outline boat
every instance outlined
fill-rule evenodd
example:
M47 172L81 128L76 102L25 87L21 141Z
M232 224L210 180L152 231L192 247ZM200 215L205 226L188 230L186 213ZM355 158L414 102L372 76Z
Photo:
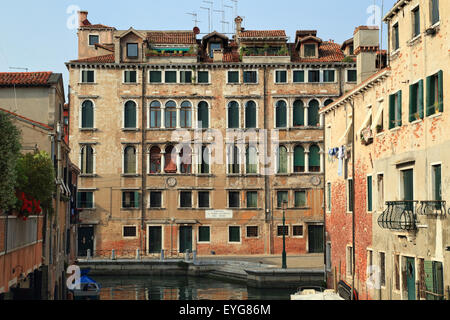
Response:
M312 300L316 301L327 300L345 300L338 294L333 290L328 290L321 287L302 287L298 289L296 293L290 296L290 300Z
M100 300L100 291L101 287L97 282L88 276L90 269L81 270L80 285L80 289L71 290L73 294L75 300Z

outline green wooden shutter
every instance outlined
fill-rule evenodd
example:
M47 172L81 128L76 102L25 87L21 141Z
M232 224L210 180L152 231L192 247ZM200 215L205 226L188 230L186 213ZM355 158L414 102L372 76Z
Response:
M203 129L208 128L209 128L209 119L208 115L209 111L208 108L208 104L205 102L203 101L199 103L198 110L198 122L200 122Z
M426 78L427 84L427 116L433 115L435 112L434 100L435 86L434 77L432 76L430 76Z
M240 227L229 227L229 242L240 242Z
M134 208L139 208L140 206L140 196L139 192L134 192Z
M294 83L303 83L304 81L304 71L294 71L294 80L293 78Z
M306 202L306 192L304 191L296 191L295 194L295 207L297 208L301 208L306 207L307 203Z
M367 209L370 213L373 209L372 198L372 176L368 176L367 179L367 193L368 201L367 206L368 204L368 209Z
M294 102L294 126L304 126L304 106L302 101L298 100Z
M91 101L85 101L82 106L82 128L93 128L93 105Z
M277 103L276 112L276 127L279 128L285 128L287 123L287 116L286 103L283 101L281 101Z
M239 128L239 107L237 103L238 102L232 102L230 103L228 109L228 128Z
M303 147L302 147L299 146L295 148L294 153L294 166L304 167L305 165L305 153Z
M281 146L279 149L279 166L278 173L287 173L287 169L288 165L287 166L288 159L287 154L287 150L285 147Z
M314 100L310 102L308 110L308 125L311 126L317 126L319 123L319 102L316 100Z
M419 101L418 102L418 112L421 119L425 118L424 117L424 81L422 80L420 80L418 90L419 90L418 97Z
M395 95L390 95L389 98L389 129L391 129L395 127Z
M131 102L127 102L125 106L125 128L136 128L136 107L135 103L130 101Z
M424 261L425 281L426 291L430 292L434 292L434 287L433 268L433 262L431 261ZM430 294L426 294L426 299L429 300L434 300L434 296Z
M198 74L198 83L208 83L209 81L209 75L208 71L199 71Z
M397 94L398 97L396 109L397 110L396 115L397 124L400 128L402 125L402 91L399 91Z
M246 124L246 128L248 129L252 128L256 128L256 105L254 101L251 101L247 102L245 111L246 119L245 118Z
M414 115L416 111L417 101L416 94L415 85L410 85L409 88L409 121L412 122L416 120Z
M320 148L317 146L313 146L310 148L309 157L309 164L310 170L312 167L316 167L320 168L320 154L319 156Z
M438 93L439 101L438 105L440 113L441 112L443 112L443 72L442 70L438 72Z

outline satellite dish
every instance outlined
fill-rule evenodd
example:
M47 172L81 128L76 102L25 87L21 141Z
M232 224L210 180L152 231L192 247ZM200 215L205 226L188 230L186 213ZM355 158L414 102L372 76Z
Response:
M199 33L200 35L200 29L198 27L194 27L193 30L194 34L198 35Z

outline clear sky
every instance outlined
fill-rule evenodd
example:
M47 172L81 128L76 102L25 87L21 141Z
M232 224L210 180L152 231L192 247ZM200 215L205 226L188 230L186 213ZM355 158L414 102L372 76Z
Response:
M212 6L202 0L94 0L2 0L0 6L1 17L0 22L0 72L14 72L10 67L28 68L29 71L51 71L63 74L65 84L68 84L68 73L64 63L77 58L77 41L76 28L72 28L77 20L74 13L78 9L89 11L88 19L92 24L99 23L122 29L131 28L153 30L190 30L195 26L194 17L187 12L198 14L198 25L202 33L207 33L209 26L208 11L200 8ZM249 30L256 29L284 29L293 42L296 30L309 29L318 30L318 36L324 40L332 39L339 44L352 37L356 26L373 24L374 4L380 8L375 10L378 21L380 21L382 0L238 0L238 14L244 17L244 27ZM225 10L225 19L229 24L222 25L222 12L213 12L213 23L214 30L227 32L232 31L235 9L235 2L231 0L208 0L214 2L212 10L222 10L222 2ZM384 0L384 14L392 7L396 0ZM386 40L382 48L386 48Z

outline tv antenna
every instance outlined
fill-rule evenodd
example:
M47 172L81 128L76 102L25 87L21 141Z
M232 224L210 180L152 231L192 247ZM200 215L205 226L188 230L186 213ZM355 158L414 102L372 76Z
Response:
M208 32L211 33L211 9L206 7L200 7L200 9L207 10L208 10Z
M28 68L18 67L9 67L9 69L14 70L25 70L23 71L28 72L29 69Z
M224 7L229 8L231 8L233 11L234 8L232 6L224 5ZM225 22L227 25L228 23L228 32L230 32L230 28L229 30L230 26L230 23L229 22Z
M193 20L195 23L195 27L198 27L198 22L202 22L198 20L198 14L194 12L192 13L185 13L192 16L193 16L194 19Z
M213 1L209 1L205 0L203 2L210 5L210 8L205 8L208 10L209 14L210 27L210 31L212 32L214 28L213 25L213 20L212 15L214 2Z

